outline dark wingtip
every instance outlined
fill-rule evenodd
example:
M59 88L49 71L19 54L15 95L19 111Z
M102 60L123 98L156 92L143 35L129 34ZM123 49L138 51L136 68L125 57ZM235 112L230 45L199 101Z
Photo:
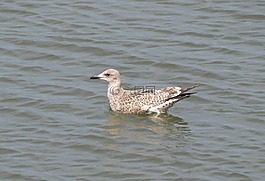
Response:
M169 98L164 101L167 101L173 99L179 99L176 101L179 101L185 98L187 98L191 96L193 94L198 93L196 92L193 92L189 93L182 93L176 96Z
M182 89L181 92L182 93L184 93L188 91L197 87L199 87L199 85L192 85L194 86L187 87Z

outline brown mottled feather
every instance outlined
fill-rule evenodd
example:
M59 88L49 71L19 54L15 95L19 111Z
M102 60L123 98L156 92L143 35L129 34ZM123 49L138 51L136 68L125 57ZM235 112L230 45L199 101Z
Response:
M168 108L178 101L188 97L194 93L185 93L188 91L198 86L197 85L185 88L175 87L169 87L157 90L153 89L137 90L124 90L121 85L120 75L118 71L113 69L109 69L96 76L91 77L91 79L102 79L108 81L108 97L110 106L113 111L125 113L139 113L156 112L158 115L162 112L166 112Z

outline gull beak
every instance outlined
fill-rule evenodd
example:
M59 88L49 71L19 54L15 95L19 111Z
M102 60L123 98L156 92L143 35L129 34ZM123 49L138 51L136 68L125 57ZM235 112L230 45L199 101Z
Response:
M92 79L99 79L102 78L96 75L93 76L89 78Z

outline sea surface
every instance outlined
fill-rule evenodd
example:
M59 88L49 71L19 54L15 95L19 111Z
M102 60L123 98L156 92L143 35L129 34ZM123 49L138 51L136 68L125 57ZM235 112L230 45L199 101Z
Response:
M265 176L265 1L221 0L178 1L168 0L110 0L106 1L98 0L52 0L48 1L32 0L23 1L1 0L0 5L0 181L74 181L123 180L128 181L137 180L218 181L231 180L235 181L264 180ZM110 111L106 94L107 82L88 79L93 75L98 74L109 68L114 68L120 71L124 87L132 89L136 86L162 88L169 86L188 86L196 84L201 85L195 90L197 94L176 104L158 120L151 115L134 115L118 114Z

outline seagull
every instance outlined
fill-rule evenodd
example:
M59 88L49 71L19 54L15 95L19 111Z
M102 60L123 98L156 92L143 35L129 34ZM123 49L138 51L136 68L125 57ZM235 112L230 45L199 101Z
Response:
M182 100L197 92L187 92L199 85L196 85L184 88L178 87L168 87L157 90L155 89L151 89L127 90L123 89L120 74L117 70L113 69L108 69L98 75L95 75L89 78L92 79L99 79L107 81L108 83L107 95L109 102L110 107L112 111L121 113L138 114L145 114L156 113L156 117L163 113L166 113L168 109L181 100Z

